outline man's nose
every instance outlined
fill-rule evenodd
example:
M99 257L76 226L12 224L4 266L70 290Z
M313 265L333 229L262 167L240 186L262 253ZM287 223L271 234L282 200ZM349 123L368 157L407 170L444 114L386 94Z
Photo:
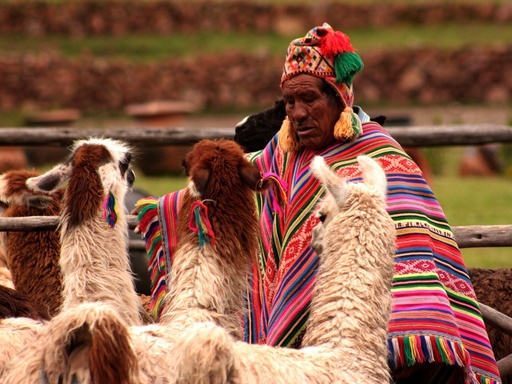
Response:
M295 103L294 107L289 116L292 121L295 125L295 122L299 123L303 121L307 118L308 114L307 110L303 104L301 103Z

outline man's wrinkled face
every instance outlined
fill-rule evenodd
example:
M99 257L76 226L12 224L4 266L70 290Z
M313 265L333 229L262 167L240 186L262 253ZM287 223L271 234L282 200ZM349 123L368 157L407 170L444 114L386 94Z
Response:
M284 82L282 89L283 93L283 98L286 104L286 112L294 130L297 134L300 145L312 149L320 149L325 147L330 144L335 140L333 134L334 125L338 120L342 111L340 103L337 103L335 98L321 92L323 81L319 78L304 74L300 74Z

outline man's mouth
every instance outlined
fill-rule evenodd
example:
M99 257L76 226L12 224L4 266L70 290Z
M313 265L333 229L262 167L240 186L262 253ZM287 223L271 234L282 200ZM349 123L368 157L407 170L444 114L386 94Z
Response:
M314 129L313 127L306 127L298 129L297 128L297 133L299 137L303 137L310 136Z

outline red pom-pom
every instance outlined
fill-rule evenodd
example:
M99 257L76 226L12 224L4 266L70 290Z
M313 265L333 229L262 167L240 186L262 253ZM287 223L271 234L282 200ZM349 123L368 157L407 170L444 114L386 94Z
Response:
M349 37L342 32L338 31L327 30L327 34L321 39L320 43L323 55L329 57L334 57L339 54L345 52L355 52L351 44Z

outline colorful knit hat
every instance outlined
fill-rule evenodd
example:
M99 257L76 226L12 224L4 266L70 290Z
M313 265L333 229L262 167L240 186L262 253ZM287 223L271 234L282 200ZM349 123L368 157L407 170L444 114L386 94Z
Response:
M289 45L281 79L281 88L285 81L299 74L307 74L324 79L337 91L345 106L334 128L334 137L342 141L355 139L361 132L361 123L358 116L352 109L354 98L352 83L355 76L363 67L363 62L352 46L349 37L342 32L334 31L329 24L325 23L321 26L318 26L310 30L304 37L293 40ZM298 142L296 137L293 133L288 118L286 118L279 133L279 142L284 151L292 151L298 149Z

